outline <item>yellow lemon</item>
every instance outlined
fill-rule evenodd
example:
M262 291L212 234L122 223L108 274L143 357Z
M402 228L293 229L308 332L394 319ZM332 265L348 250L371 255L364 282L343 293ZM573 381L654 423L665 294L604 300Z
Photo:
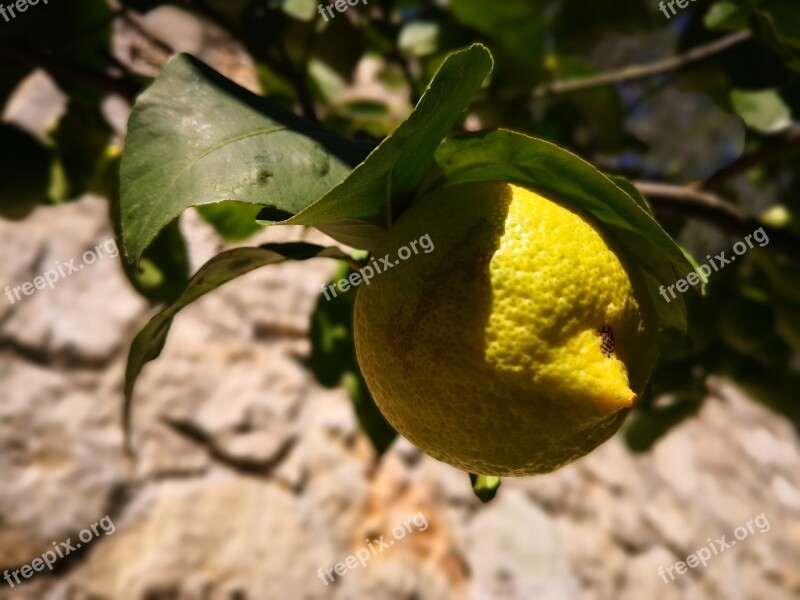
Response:
M520 187L502 183L471 183L442 188L420 199L406 211L388 233L375 255L384 258L382 272L360 288L355 305L354 329L358 361L369 388L385 417L403 436L429 455L463 470L486 475L518 476L549 472L593 450L617 430L649 378L655 356L657 325L650 299L639 278L614 249L611 241L588 217L573 206ZM424 253L414 242L427 235L430 240Z

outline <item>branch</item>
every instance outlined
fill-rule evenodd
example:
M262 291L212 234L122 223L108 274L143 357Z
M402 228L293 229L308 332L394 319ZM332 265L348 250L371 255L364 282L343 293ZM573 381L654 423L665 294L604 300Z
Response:
M800 145L800 126L795 126L787 131L779 140L763 147L751 153L744 155L727 167L721 170L705 181L694 184L692 188L696 190L708 190L718 188L721 184L730 179L746 172L755 167L777 159L787 152Z
M122 9L120 17L123 21L126 24L145 39L149 43L169 57L177 52L173 47L150 31L141 21L139 15L135 15L127 9Z
M597 87L628 82L680 70L720 53L751 38L753 33L747 29L729 35L703 46L695 48L683 54L650 64L630 66L620 70L603 73L588 77L547 83L534 88L531 96L535 99L540 99L555 95L566 94Z
M762 227L769 240L768 248L800 263L800 238L784 230L766 225L754 218L747 216L734 206L722 200L716 195L689 187L644 181L635 181L634 184L648 199L655 208L683 216L695 218L712 224L727 232L743 237L752 233Z

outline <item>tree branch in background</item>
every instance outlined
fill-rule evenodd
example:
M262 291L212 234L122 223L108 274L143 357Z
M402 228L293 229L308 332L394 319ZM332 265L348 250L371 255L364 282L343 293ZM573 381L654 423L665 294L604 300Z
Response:
M785 133L777 141L770 143L751 153L744 155L727 167L721 170L707 180L691 185L694 190L708 190L717 188L726 181L748 171L753 168L777 159L787 152L792 150L796 147L800 147L800 126L794 126Z
M690 187L645 181L635 181L634 184L649 201L655 209L683 216L701 220L716 226L725 231L743 237L761 227L770 239L768 248L800 263L800 238L784 230L765 225L758 220L746 215L734 206L724 201L714 194Z
M121 11L120 17L127 25L144 38L149 43L168 57L176 53L176 51L173 47L150 31L141 21L141 16L133 13L126 8Z
M535 99L542 99L550 96L566 94L593 88L633 81L680 70L718 54L734 46L751 39L753 33L748 30L744 30L729 35L710 43L693 49L683 54L660 61L644 65L635 65L618 70L594 75L589 77L550 82L534 88L531 95Z

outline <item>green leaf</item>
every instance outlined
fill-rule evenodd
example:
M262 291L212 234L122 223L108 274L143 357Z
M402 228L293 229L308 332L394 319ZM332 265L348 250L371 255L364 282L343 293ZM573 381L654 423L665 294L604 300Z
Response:
M796 0L770 0L770 2L763 3L759 8L764 12L769 13L780 36L783 41L794 48L800 48L800 14Z
M343 382L348 390L361 426L369 438L379 456L383 454L388 448L396 437L396 432L387 422L376 405L361 373L357 362L353 337L353 308L356 296L357 288L351 288L346 292L339 291L334 298L320 293L316 308L311 318L310 336L312 348L307 365L321 385L331 388ZM342 268L335 274L332 281L337 281L355 272L350 266L343 264Z
M647 200L636 186L624 177L609 175L609 179L633 199L637 204L637 205L648 213L653 217L655 217L653 209Z
M344 374L344 382L352 400L357 417L362 428L369 438L378 456L385 453L397 437L397 433L386 420L378 408L360 371L349 371Z
M748 11L743 7L739 7L735 3L727 1L714 3L704 17L704 24L709 29L732 31L747 27L748 21Z
M318 17L317 7L321 3L317 0L282 0L282 9L289 15L301 21L310 21Z
M237 202L224 201L217 203L198 206L197 211L205 221L212 225L218 234L225 240L229 242L238 242L246 239L264 228L256 222L256 217L262 208L257 205L250 205Z
M431 162L436 149L458 119L491 70L492 60L488 50L479 43L467 49L450 55L440 68L411 116L341 183L322 198L282 223L289 224L323 225L346 219L389 225L390 208L399 209L421 182ZM271 215L265 211L261 219L269 219Z
M527 0L504 0L500 2L493 0L452 0L451 9L454 17L460 22L488 35L497 46L520 63L536 70L541 67L544 54L547 33L545 17L545 9L541 4Z
M66 179L66 184L54 200L61 201L75 198L85 193L97 175L98 167L104 167L102 163L113 132L101 113L99 105L71 102L67 105L67 111L61 119L52 135L55 146L55 157Z
M470 480L475 494L483 503L487 503L494 499L498 491L501 484L501 478L496 476L491 476L470 474Z
M641 410L634 411L624 429L624 439L630 450L637 453L648 451L661 438L670 430L686 419L697 414L701 403L690 401L679 402L666 408Z
M757 91L732 90L731 95L732 103L736 111L750 128L765 134L772 134L784 131L792 126L791 110L785 103L776 89L766 89Z
M126 433L130 431L131 417L131 403L136 380L145 364L159 356L163 348L174 317L183 308L209 292L238 277L263 266L290 260L306 260L317 257L325 257L343 260L350 258L337 248L329 248L303 243L287 243L283 244L268 244L254 248L239 248L224 252L211 259L194 275L181 295L170 305L149 321L133 340L128 358L126 371L124 417Z
M126 259L120 261L123 270L131 285L144 297L154 303L170 303L179 297L189 281L190 269L187 247L179 226L179 221L175 220L160 231L153 242L144 252L137 266ZM114 225L118 244L121 238L119 212L119 174L120 152L118 148L110 147L105 154L98 171L103 171L93 186L97 188L97 192L106 194L109 198L111 220Z
M469 135L443 143L436 154L436 161L441 169L439 184L450 186L461 183L483 181L502 181L516 183L568 201L591 215L616 241L623 252L641 271L656 311L662 324L686 330L686 309L682 297L667 304L658 294L658 286L670 284L693 268L680 249L646 209L614 182L577 156L548 142L505 130Z
M189 55L179 55L170 60L152 86L139 97L131 114L121 170L121 222L124 242L129 260L137 261L159 232L190 206L211 204L227 200L269 206L286 216L294 214L341 182L366 153L365 144L346 141L240 87Z
M171 302L179 297L189 280L190 268L187 248L177 220L163 229L143 254L138 266L122 260L122 266L131 284L143 296L152 302L158 304Z
M398 40L398 46L401 52L410 56L418 57L425 56L435 53L438 48L440 29L439 23L432 21L414 21L407 24L401 29Z
M700 291L701 295L705 295L707 286L709 279L699 268L699 264L697 262L688 250L681 246L679 247L687 261L691 264L693 269L697 274L700 280Z

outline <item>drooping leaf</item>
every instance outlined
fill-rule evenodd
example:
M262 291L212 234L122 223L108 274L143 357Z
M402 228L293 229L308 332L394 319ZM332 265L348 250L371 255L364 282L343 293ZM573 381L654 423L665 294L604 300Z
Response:
M124 243L130 260L137 261L159 232L189 207L231 201L268 206L287 216L294 214L338 184L366 154L366 145L342 139L240 87L189 55L177 55L167 64L152 86L139 97L131 114L128 135L121 168L121 221Z
M317 257L325 257L343 260L350 258L337 248L329 248L303 243L287 243L283 244L268 244L253 248L238 248L221 253L207 262L192 278L180 296L170 305L149 321L133 340L127 362L125 388L125 430L130 431L131 405L135 382L145 364L159 356L164 346L172 322L176 314L182 309L207 293L240 276L260 267L289 260L306 260Z
M658 294L658 286L671 284L694 269L681 250L646 209L620 187L588 163L556 145L513 132L501 130L493 132L471 135L445 142L436 153L436 161L441 171L440 185L455 185L461 183L491 180L512 182L539 190L569 202L590 214L618 244L631 263L640 268L655 308L663 324L682 329L686 329L686 307L681 297L667 304Z

